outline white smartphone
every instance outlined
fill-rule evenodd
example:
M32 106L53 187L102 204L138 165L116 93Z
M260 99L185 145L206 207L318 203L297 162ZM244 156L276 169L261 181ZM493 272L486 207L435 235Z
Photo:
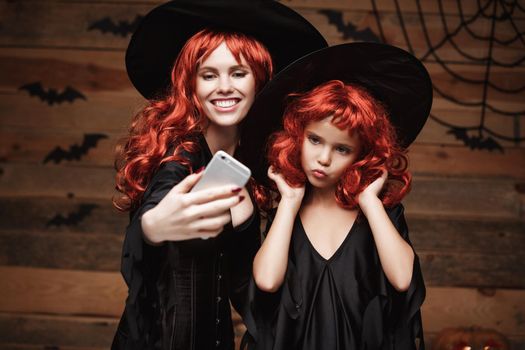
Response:
M225 185L232 185L241 188L245 186L251 176L251 172L249 168L222 150L218 150L214 155L209 163L206 167L202 176L198 183L194 186L190 192L198 191L204 189Z

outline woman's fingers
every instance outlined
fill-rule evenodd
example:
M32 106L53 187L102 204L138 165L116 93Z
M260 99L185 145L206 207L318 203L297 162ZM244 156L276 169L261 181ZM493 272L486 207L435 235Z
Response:
M188 193L198 181L201 177L202 176L202 172L198 172L200 173L195 173L191 174L186 177L179 183L175 186L173 188L170 192L174 192L182 194Z
M203 218L195 221L190 225L195 236L199 236L207 234L211 232L216 232L216 234L220 233L226 224L231 221L231 217L229 213L225 213L214 217Z
M207 203L221 199L233 197L237 197L239 193L242 189L241 188L229 185L230 186L220 186L202 190L193 193L189 193L184 196L184 205L187 206Z
M235 196L226 198L214 200L206 203L193 205L187 208L186 212L188 220L194 220L203 217L213 217L228 211L243 200L244 200L244 196Z

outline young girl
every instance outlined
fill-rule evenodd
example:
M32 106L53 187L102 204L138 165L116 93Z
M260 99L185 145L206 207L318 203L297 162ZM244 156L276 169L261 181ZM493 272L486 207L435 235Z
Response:
M253 275L256 286L253 291L248 330L255 340L257 349L346 349L414 349L418 338L420 349L424 347L419 309L424 299L425 290L418 261L410 243L401 200L409 190L411 177L407 171L407 159L398 142L396 132L404 133L403 146L407 146L416 136L428 115L431 101L431 85L426 71L416 59L402 50L385 45L363 43L342 45L319 51L292 65L267 86L257 103L271 103L270 99L283 100L271 92L293 91L295 86L305 93L290 94L284 113L284 129L272 136L269 146L269 176L278 190L278 205L265 240L254 260ZM393 115L404 106L407 111L401 115Z
M236 155L242 137L240 126L252 104L255 96L272 74L272 55L279 68L306 53L327 45L319 34L306 20L278 2L223 0L192 1L178 0L157 7L146 16L133 36L126 54L128 74L135 87L149 100L147 106L135 116L117 163L117 188L123 195L114 202L118 208L130 211L131 222L126 231L122 257L122 273L130 290L125 309L113 343L112 349L234 349L230 302L238 309L243 302L254 256L260 244L259 219L252 200L242 200L257 192L254 181L247 189L228 186L188 193L200 176L197 171L207 165L213 154L220 149Z

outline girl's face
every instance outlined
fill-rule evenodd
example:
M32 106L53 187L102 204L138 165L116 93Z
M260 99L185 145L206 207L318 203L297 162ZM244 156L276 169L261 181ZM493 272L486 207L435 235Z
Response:
M345 170L356 160L360 150L360 141L356 134L349 135L348 130L341 130L331 123L331 116L322 120L309 123L305 129L301 155L301 165L305 173L310 184L315 187L325 189L331 187L335 187Z
M250 108L254 100L255 94L255 79L252 71L242 56L239 64L223 41L198 68L196 84L196 95L206 115L211 123L224 127L237 125L243 120Z

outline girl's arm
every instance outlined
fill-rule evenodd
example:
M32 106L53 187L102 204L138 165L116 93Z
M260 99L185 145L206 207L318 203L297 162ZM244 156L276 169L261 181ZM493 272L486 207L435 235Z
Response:
M281 175L274 172L271 166L268 173L269 178L276 182L279 191L281 195L281 200L278 206L276 215L269 231L261 247L255 257L253 267L253 273L254 279L259 289L268 292L276 292L283 283L287 267L289 247L295 218L300 208L301 202L304 195L304 187L296 188L290 187Z
M401 236L388 216L381 201L378 197L380 191L384 184L388 174L385 171L382 176L369 185L358 197L359 205L361 209L368 221L372 232L379 256L381 264L387 278L394 288L399 291L406 291L410 284L412 277L414 258L414 253L412 248Z

